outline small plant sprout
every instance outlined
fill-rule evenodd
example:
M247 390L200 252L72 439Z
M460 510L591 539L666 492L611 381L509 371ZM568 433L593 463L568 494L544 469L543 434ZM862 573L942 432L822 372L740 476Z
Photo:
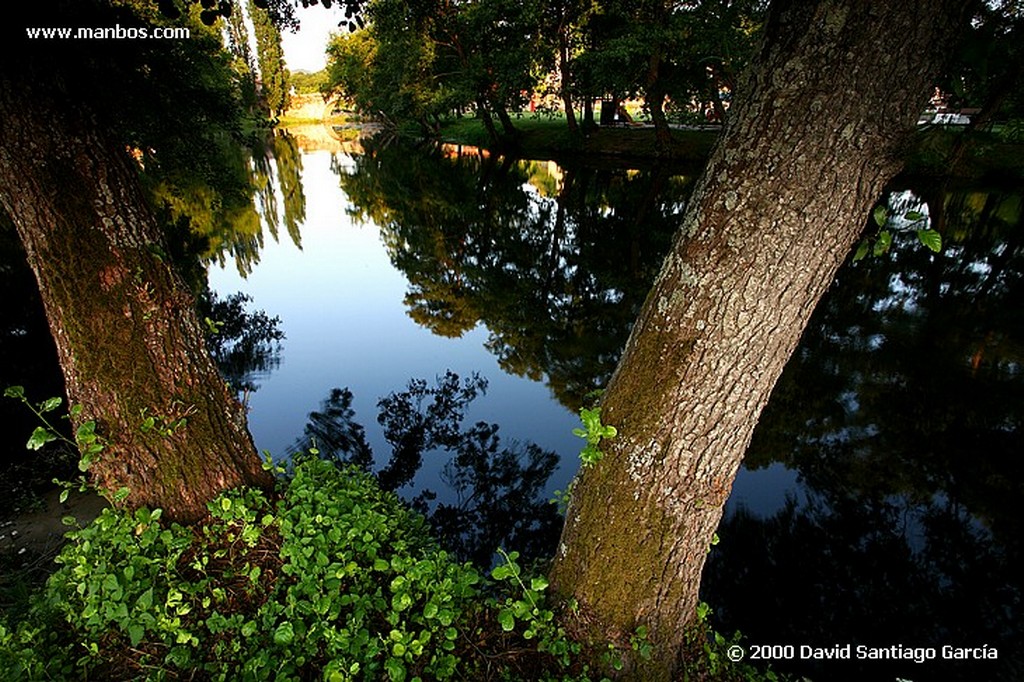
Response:
M602 439L612 438L617 435L617 430L613 426L601 424L600 407L590 409L584 408L580 410L580 416L584 428L577 428L573 430L574 435L585 439L588 443L579 454L584 467L591 467L603 458L603 453L598 447Z
M51 397L37 404L30 403L22 386L10 386L4 390L5 397L20 400L43 424L36 427L26 444L27 449L38 450L50 442L59 441L78 449L81 455L78 466L81 472L86 472L104 448L104 440L96 432L96 422L92 420L82 422L75 431L75 440L73 441L62 434L45 415L59 408L63 402L60 397ZM81 405L73 405L64 419L79 417L82 409Z
M942 250L942 237L939 232L929 227L929 219L927 215L915 210L908 211L901 215L892 212L884 205L878 204L872 212L872 219L878 229L874 235L864 238L858 245L853 260L858 262L870 254L877 257L888 252L893 242L893 233L891 228L896 227L905 230L914 230L919 242L933 252L937 253Z

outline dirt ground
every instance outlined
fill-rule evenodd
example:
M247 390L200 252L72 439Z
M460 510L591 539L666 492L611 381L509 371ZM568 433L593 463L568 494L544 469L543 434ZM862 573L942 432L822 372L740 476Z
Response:
M107 504L106 500L94 494L72 492L64 503L59 502L60 490L56 489L47 493L43 498L43 508L26 512L12 519L0 523L0 553L16 556L22 554L35 557L55 555L64 542L64 534L77 527L86 525L94 519ZM77 525L65 525L61 520L70 517L76 519Z

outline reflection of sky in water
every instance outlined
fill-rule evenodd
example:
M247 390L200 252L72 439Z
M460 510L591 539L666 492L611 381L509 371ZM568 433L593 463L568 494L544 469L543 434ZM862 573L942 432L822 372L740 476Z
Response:
M253 296L252 307L280 317L285 334L280 367L258 381L260 388L249 397L250 425L257 447L280 457L302 433L309 412L318 409L333 387L350 387L357 419L364 427L380 467L391 453L376 422L378 398L405 388L411 378L424 378L430 383L449 368L464 378L477 371L490 382L485 396L477 398L466 417L465 426L481 420L500 424L502 441L531 441L563 455L578 452L580 440L571 434L579 419L555 401L544 384L506 375L484 346L488 331L480 326L459 339L437 337L408 318L403 300L408 285L404 276L392 267L375 225L355 225L346 212L347 200L330 165L329 153L303 154L303 183L307 201L301 252L283 233L278 244L269 239L249 279L241 279L232 263L210 269L210 287L223 296L240 290ZM441 493L428 454L419 482ZM547 492L564 488L574 469L554 473Z
M731 494L727 503L725 513L729 514L739 506L761 515L767 515L782 507L788 495L795 497L798 501L802 500L797 482L798 472L789 469L780 463L776 462L757 470L749 470L741 468L734 483Z
M481 325L457 340L435 336L408 317L403 299L409 286L405 276L391 265L376 226L355 224L345 211L349 203L331 169L329 153L303 153L302 164L307 218L301 229L301 251L282 233L279 243L269 238L251 275L243 280L232 263L210 267L209 286L223 297L240 290L253 296L251 307L281 318L281 328L285 333L280 366L265 377L256 378L260 388L248 397L250 426L258 449L284 456L303 431L309 412L318 409L333 387L349 387L353 393L356 420L364 426L379 469L391 453L376 421L376 401L390 392L403 390L412 377L431 381L449 368L464 378L477 371L489 381L487 393L473 403L463 425L467 427L479 420L498 423L503 444L531 441L560 455L565 463L550 479L545 494L564 488L576 470L576 456L583 442L571 433L579 418L557 402L544 384L503 373L494 356L483 347L489 333ZM733 500L758 513L771 513L795 490L796 474L777 464L756 472L741 471L734 485ZM443 500L446 488L437 478L446 456L432 466L429 452L415 485L435 490Z

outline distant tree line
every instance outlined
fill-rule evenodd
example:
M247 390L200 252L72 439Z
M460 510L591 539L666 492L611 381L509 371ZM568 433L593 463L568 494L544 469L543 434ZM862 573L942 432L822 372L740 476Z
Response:
M763 0L485 0L349 0L357 6L345 32L334 36L328 47L329 64L322 90L398 127L413 124L428 134L436 130L443 116L470 113L480 117L494 142L514 140L517 134L512 114L523 111L563 111L570 131L579 135L596 125L594 103L599 101L612 113L623 99L642 99L645 114L654 125L659 144L669 141L669 122L723 121L740 76L761 38L768 3ZM1001 1L980 5L977 20L959 44L947 46L952 58L939 84L948 101L958 108L971 108L979 127L999 118L1011 121L1011 132L1019 130L1022 109L1021 84L1024 59L1020 54L1022 15L1018 3Z
M751 55L762 23L765 3L758 0L677 2L665 0L583 2L579 0L475 0L471 2L386 0L372 0L364 6L364 27L334 37L329 46L327 92L348 99L357 109L375 114L397 125L415 123L425 131L434 130L444 115L471 111L480 117L494 140L515 138L516 132L510 113L525 110L562 110L573 133L595 124L594 100L608 101L614 112L620 100L641 97L662 141L667 140L669 116L698 121L723 116L736 76Z

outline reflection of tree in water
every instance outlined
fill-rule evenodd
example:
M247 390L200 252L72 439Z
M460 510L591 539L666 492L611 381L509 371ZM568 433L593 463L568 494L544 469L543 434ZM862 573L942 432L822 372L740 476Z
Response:
M890 197L890 205L929 212L944 236L944 252L935 255L916 244L912 234L897 240L889 254L848 266L818 310L763 415L746 458L749 468L780 461L799 472L808 500L763 519L741 509L722 524L722 543L712 554L703 586L724 627L741 629L753 642L902 644L920 646L997 646L999 663L916 665L825 664L794 670L829 679L862 679L883 674L911 679L1021 679L1024 675L1022 614L1024 549L1019 501L1024 491L1024 434L1022 428L1024 397L1024 252L1020 236L1021 197L1017 193L960 191L923 204L904 192Z
M207 262L216 262L222 266L232 259L242 276L248 275L259 261L264 242L264 226L276 242L282 219L292 242L301 249L300 225L305 218L305 198L301 182L301 160L295 139L279 130L248 149L238 144L225 144L219 149L221 170L214 178L198 174L176 179L174 183L155 183L151 189L162 223L174 226L178 243L187 242L185 252L191 257L199 256Z
M491 333L487 345L505 371L539 380L545 378L561 403L578 409L582 396L606 383L674 231L691 183L663 168L646 171L568 167L564 170L539 162L515 162L507 157L447 156L439 149L414 149L393 145L370 148L347 169L335 164L355 217L378 224L392 261L410 280L406 301L411 318L440 335L458 337L482 321Z
M271 318L262 310L248 312L244 306L252 299L248 294L236 293L222 300L215 292L207 290L198 302L199 315L207 321L206 344L223 377L235 391L244 395L258 390L256 379L266 375L280 364L281 341L285 334L278 328L280 318Z
M715 607L715 623L725 631L739 630L753 643L780 643L826 647L848 643L876 646L996 646L1000 660L968 663L945 661L922 665L904 662L778 662L772 667L817 679L842 680L888 679L937 680L1022 679L1020 618L1021 612L1020 553L994 544L989 534L951 504L917 505L904 500L856 499L841 490L797 508L795 502L766 519L740 509L720 526L721 543L714 549L704 575L703 596Z
M479 422L467 428L463 424L465 412L472 401L486 390L487 380L475 375L463 381L450 370L431 387L423 380L410 380L406 390L390 394L378 401L378 419L391 450L389 461L375 474L383 490L396 491L412 483L426 456L448 457L440 477L453 491L455 500L436 502L437 494L425 489L411 501L414 506L427 515L443 544L463 559L488 567L498 546L515 549L530 557L550 555L562 523L553 506L540 495L558 463L558 456L531 443L502 445L498 425ZM373 456L362 426L355 421L351 393L348 389L333 389L318 411L311 413L302 437L294 444L297 452L316 451L320 457L342 464L353 464L371 472Z
M278 240L280 222L282 218L291 241L301 250L300 224L305 220L305 197L301 182L302 163L295 138L284 131L275 131L274 135L267 138L262 149L253 154L253 182L259 202L261 214L274 240ZM283 202L283 212L278 202L279 193Z

